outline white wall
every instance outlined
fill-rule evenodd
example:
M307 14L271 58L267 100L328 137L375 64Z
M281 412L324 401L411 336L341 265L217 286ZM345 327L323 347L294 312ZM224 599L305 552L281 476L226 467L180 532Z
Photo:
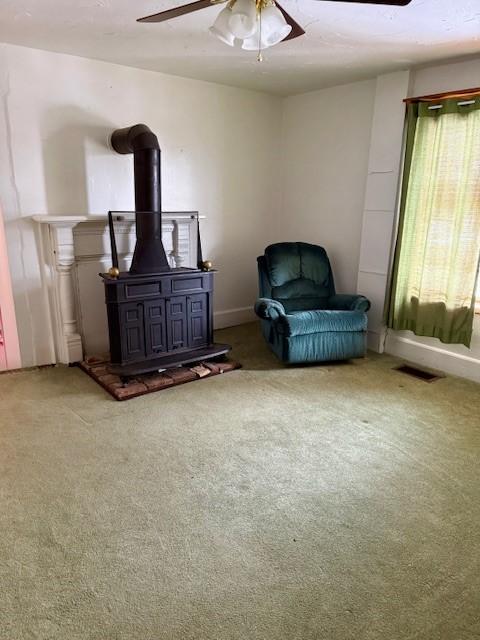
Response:
M352 293L356 290L365 184L368 165L369 142L375 91L375 80L369 80L331 88L286 98L284 104L283 127L283 165L282 172L283 194L281 213L281 225L276 231L276 239L312 242L325 247L332 262L338 292Z
M0 197L5 219L23 366L50 362L49 340L45 339L49 326L38 256L39 247L29 215L38 214L65 214L104 213L109 209L133 209L132 156L118 156L107 147L108 135L116 128L144 122L157 134L162 149L163 209L172 211L195 210L208 217L203 226L204 254L219 268L216 289L217 320L223 325L247 318L256 295L256 256L269 241L272 216L279 208L279 180L275 165L280 153L281 99L263 94L70 56L2 44L0 51Z
M480 56L476 58L459 62L419 68L413 71L409 94L410 97L434 94L443 92L474 88L478 87L480 83Z

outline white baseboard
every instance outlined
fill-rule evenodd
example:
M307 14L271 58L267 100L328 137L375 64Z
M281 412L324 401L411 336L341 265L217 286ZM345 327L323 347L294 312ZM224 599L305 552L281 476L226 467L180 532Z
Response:
M372 351L379 353L383 353L384 349L384 332L380 333L376 331L369 330L367 333L367 348Z
M389 331L386 339L385 350L387 353L409 361L413 363L450 374L466 378L480 383L480 360L476 358L460 354L453 353L436 346L423 344L402 336L396 336Z
M214 313L214 323L215 329L219 329L243 324L254 321L257 318L252 307L244 307L222 311L218 311Z

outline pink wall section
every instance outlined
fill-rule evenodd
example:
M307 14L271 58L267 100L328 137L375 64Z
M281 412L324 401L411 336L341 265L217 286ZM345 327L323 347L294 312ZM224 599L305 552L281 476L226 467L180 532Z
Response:
M21 368L21 361L14 306L8 261L7 248L2 213L0 209L0 370Z

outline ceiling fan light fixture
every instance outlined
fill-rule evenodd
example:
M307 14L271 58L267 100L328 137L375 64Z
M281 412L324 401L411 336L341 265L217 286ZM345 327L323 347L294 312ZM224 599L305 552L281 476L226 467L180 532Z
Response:
M176 7L137 19L137 22L148 23L157 23L186 15L210 7L214 4L228 3L226 8L221 11L210 30L219 40L230 46L240 45L245 50L258 50L257 60L262 61L262 49L273 46L285 40L290 41L305 34L305 30L285 10L277 0L195 0ZM342 0L346 2L364 5L408 6L413 0Z
M261 12L261 42L262 48L267 48L275 45L279 43L290 34L292 27L286 21L279 9L274 5L267 5Z
M236 0L231 11L231 14L228 23L230 30L235 37L241 39L249 38L251 36L255 33L257 26L257 10L255 0Z
M233 47L235 43L235 35L230 31L229 22L232 12L229 6L227 6L219 13L213 25L209 29L210 32L222 42Z

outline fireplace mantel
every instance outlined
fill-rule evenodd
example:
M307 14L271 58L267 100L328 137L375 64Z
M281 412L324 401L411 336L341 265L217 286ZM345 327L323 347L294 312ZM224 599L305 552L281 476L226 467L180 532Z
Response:
M103 214L77 215L65 215L59 216L42 214L30 216L34 221L42 224L46 224L54 226L60 226L65 225L74 226L84 222L102 222L107 224L108 220L107 215ZM197 219L197 215L202 221L205 217L197 214L197 212L183 212L179 213L173 212L162 212L162 220L166 221L173 220ZM134 220L134 214L129 212L120 212L115 214L116 219L124 218L132 223Z
M41 239L44 275L47 286L52 332L54 337L56 362L67 364L81 361L84 355L108 351L107 322L102 288L97 273L107 271L111 265L107 215L35 215L31 218L38 226ZM164 212L162 238L168 258L172 267L195 267L197 260L197 218L204 219L196 212ZM132 256L135 242L134 213L119 213L114 216L120 266L122 270L128 270Z

